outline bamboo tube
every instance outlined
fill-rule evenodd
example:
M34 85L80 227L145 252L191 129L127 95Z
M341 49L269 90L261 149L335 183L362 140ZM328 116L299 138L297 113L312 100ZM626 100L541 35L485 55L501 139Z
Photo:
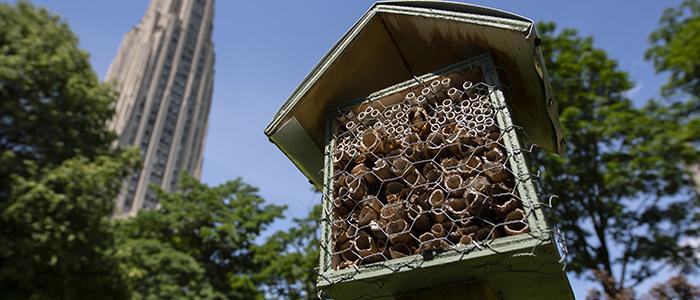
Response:
M348 187L349 193L349 197L353 200L358 201L367 194L367 187L365 182L363 182L362 178L356 178L349 183Z
M500 164L505 163L506 159L506 156L500 148L498 144L499 143L494 143L491 145L495 145L495 147L493 147L485 153L485 158L491 162L502 163Z
M482 242L488 239L493 237L492 233L492 229L494 228L483 227L477 231L474 235L476 241Z
M407 116L408 114L408 119L412 130L421 134L428 129L428 115L424 108L417 106L419 107L414 107L409 110Z
M341 216L345 216L349 213L351 209L346 206L344 202L341 198L336 198L332 200L333 207L333 211L334 215Z
M525 215L523 209L516 209L508 214L505 219L506 225L505 223L504 229L505 233L510 236L519 234L529 232L529 227L525 221Z
M501 203L495 203L495 205L494 209L499 215L503 217L507 217L509 213L513 211L520 206L518 201L517 200L513 198L509 198L509 199Z
M462 196L464 192L464 188L463 181L461 177L458 173L454 172L446 176L444 182L446 188L450 196L458 197Z
M457 169L460 163L457 159L450 157L446 158L445 158L440 161L440 165L442 168L443 172L449 172L454 170Z
M408 256L412 255L415 250L410 247L406 244L404 243L400 243L389 247L389 253L391 258L394 259Z
M393 173L391 171L389 164L386 159L380 158L375 162L374 168L373 166L372 172L378 179L383 181L394 177Z
M374 240L367 232L361 231L356 238L353 243L354 249L358 254L363 263L371 263L380 261L384 258L380 255L380 251L377 246Z
M489 185L490 185L487 178L483 176L479 175L478 175L471 177L466 180L467 184L467 188L470 190L478 192L484 192Z
M502 163L495 163L487 160L484 164L483 171L488 177L492 182L496 183L501 182L507 179L512 174L506 169Z
M397 220L402 219L406 219L407 217L405 210L402 203L398 203L393 205L387 205L382 208L380 215L382 220L388 223Z
M386 226L386 222L385 224L381 219L379 220L374 220L370 221L369 225L370 231L371 231L373 236L378 239L386 239L387 237L385 232L383 228Z
M401 183L397 181L393 181L388 183L387 183L385 187L385 194L398 194L404 187L405 186Z
M440 189L436 189L431 192L431 193L428 199L429 204L434 208L442 208L445 202L445 196L442 190Z
M414 168L410 169L412 170L405 172L403 178L408 184L408 185L414 188L424 185L426 183L426 179ZM408 150L412 148L407 149Z
M399 157L399 158L394 159L391 164L391 169L394 174L395 175L400 177L404 174L412 169L415 169L412 164L407 158L403 157Z
M428 149L430 152L432 157L436 157L440 152L441 148L442 149L445 142L444 136L440 133L436 132L434 132L429 135L428 136L427 140L428 144Z
M464 246L472 244L472 243L474 240L474 235L476 234L470 234L468 235L462 235L459 240L458 245L459 246Z
M360 210L360 212L357 221L358 226L363 227L367 225L373 220L377 219L379 216L379 214L371 208L366 206Z
M415 232L419 233L423 233L429 231L431 226L430 223L430 219L427 213L424 213L423 209L420 205L416 205L408 210L408 217L412 222L412 227Z
M447 236L447 232L443 226L439 223L435 224L433 224L430 231L433 235L433 236L437 238L441 238Z
M452 198L447 200L446 204L446 208L449 214L450 214L456 219L463 219L469 217L470 215L468 211L468 206L465 200L460 198Z
M366 165L362 164L357 164L351 171L351 175L357 178L363 178L366 183L370 185L375 185L377 182L376 178L371 172L371 171Z
M390 241L393 245L410 242L412 239L407 222L403 219L399 219L393 221L388 224L385 230Z

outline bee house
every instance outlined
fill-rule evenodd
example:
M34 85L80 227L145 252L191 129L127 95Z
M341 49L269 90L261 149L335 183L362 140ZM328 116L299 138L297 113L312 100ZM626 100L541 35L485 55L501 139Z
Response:
M309 179L315 185L323 190L323 209L318 287L328 296L335 298L393 298L407 293L477 280L492 287L507 299L572 298L553 228L545 221L542 209L545 202L537 188L526 157L532 143L556 153L564 149L556 108L538 46L538 40L532 20L498 10L456 3L425 1L377 2L337 43L286 102L266 130L266 134Z

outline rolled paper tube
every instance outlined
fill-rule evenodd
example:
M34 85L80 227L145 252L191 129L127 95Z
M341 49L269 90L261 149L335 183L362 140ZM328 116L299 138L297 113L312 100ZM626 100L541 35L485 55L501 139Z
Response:
M336 113L336 120L340 123L344 123L348 120L346 116L346 115L339 111L339 112Z
M431 132L438 132L440 128L438 124L432 124L430 127Z
M416 94L412 92L410 92L406 94L405 99L407 101L410 103L416 98Z
M444 107L448 107L452 106L453 102L453 100L451 99L444 99L441 104Z
M445 113L445 116L448 121L455 121L456 116L457 116L454 112L450 111Z
M387 130L387 134L392 135L395 133L395 129L392 125L392 127L389 127Z
M383 259L379 249L376 244L374 240L370 235L365 232L361 232L353 242L355 249L362 260L363 263L368 263L377 262Z
M447 95L451 100L456 101L458 101L459 100L461 96L461 92L457 89L455 88L451 88L447 91Z
M495 207L496 212L501 216L506 217L507 217L509 213L513 211L520 206L518 201L517 200L513 198L509 198L508 200L500 204L496 204Z
M462 114L460 114L455 116L455 121L461 124L461 123L465 122L465 116Z
M388 224L385 230L387 234L388 238L393 245L410 242L412 239L409 229L408 224L404 219L398 219L400 220L395 220L389 223Z
M483 163L481 158L477 156L471 156L471 157L464 159L463 162L466 166L473 170L479 171L479 170L483 169Z
M445 78L441 80L441 84L444 90L445 89L449 89L451 86L451 82L450 78Z
M342 262L336 267L336 270L338 270L353 267L355 264L355 262L353 261L346 260Z
M442 224L439 223L437 224L432 225L431 230L430 232L437 238L441 238L446 236L447 235L447 231L443 228Z
M481 124L479 124L475 127L474 128L478 133L482 133L486 132L486 126L480 123Z
M482 123L485 121L486 117L485 115L481 114L477 114L475 118L475 121L477 124Z
M455 219L461 219L469 217L470 215L468 211L468 206L465 200L460 198L451 198L446 202L447 212L454 216Z
M430 170L429 172L425 174L426 181L429 183L434 184L440 183L442 180L442 175L440 171L438 170Z
M358 226L362 227L367 225L373 220L377 219L379 216L379 214L371 208L366 206L360 210L359 218L358 216L357 221Z
M471 101L467 99L463 100L459 103L460 105L463 109L466 108L470 108L471 104Z
M393 117L394 113L393 112L390 108L387 108L383 113L385 119L389 119Z
M488 177L492 182L501 182L507 179L512 174L506 169L502 163L496 163L488 161L484 163L484 169L483 171Z
M435 92L442 90L443 88L439 79L435 79L437 80L432 81L430 85L431 89Z
M405 114L403 111L400 111L396 113L395 118L397 119L401 119L407 116ZM394 126L398 125L398 121L397 124Z
M366 125L369 121L369 119L367 113L365 111L358 113L358 119L360 122L361 123Z
M393 181L388 183L387 183L385 187L385 194L398 194L404 187L405 186L401 183L397 181Z
M484 103L483 105L482 103L482 114L488 118L486 119L490 119L492 120L494 112L490 107L485 107L483 106L488 106L488 103Z
M419 151L418 151L412 147L409 147L404 150L403 154L405 158L412 162L416 162L422 160L422 156Z
M395 104L397 105L393 105L392 104L391 109L394 113L398 113L402 108L400 104Z
M489 132L493 132L500 131L498 127L498 126L495 125L495 122L493 118L487 118L489 119L485 120L484 124Z
M449 112L453 112L454 111L452 106L446 106L442 108L443 115L446 116Z
M351 130L355 128L356 126L356 124L352 121L348 121L345 126L347 130Z
M354 161L356 164L365 164L370 162L367 155L364 153L359 153L357 154L359 155L355 156Z
M380 129L384 127L385 126L384 124L380 122L377 122L373 124L372 127L372 128L376 129Z
M405 129L402 125L399 125L395 127L395 133L398 134L403 133Z
M447 121L447 120L444 115L443 116L439 116L436 120L437 124L440 125L444 125Z
M374 120L378 120L382 115L380 111L375 109L375 111L374 109L370 115Z
M434 189L431 193L428 199L429 204L434 208L440 208L444 205L445 201L445 196L442 190L438 189Z
M395 259L412 255L414 250L410 248L407 244L403 243L395 245L389 248L389 252L391 259Z
M333 160L334 168L337 169L344 169L344 168L351 159L351 157L347 151L334 151Z
M471 215L475 216L479 216L483 207L486 203L486 197L482 194L472 191L465 194L464 198L466 202L469 205L468 210Z
M463 90L465 90L465 91L470 89L474 86L473 85L471 81L465 81L462 86Z
M416 105L422 106L426 106L428 102L428 98L424 97L426 96L421 95L416 98Z
M432 90L428 87L427 87L423 89L422 88L421 95L423 96L427 99L429 100L433 98L434 98L435 95Z
M505 233L510 236L519 234L529 232L529 227L525 221L525 216L524 211L520 209L516 209L508 214L505 219L506 223L504 227Z
M373 166L372 172L376 177L383 181L394 177L394 176L389 165L385 159L381 158L379 158L375 163L374 168Z
M364 111L367 114L371 114L371 113L374 109L373 107L369 106L367 106Z

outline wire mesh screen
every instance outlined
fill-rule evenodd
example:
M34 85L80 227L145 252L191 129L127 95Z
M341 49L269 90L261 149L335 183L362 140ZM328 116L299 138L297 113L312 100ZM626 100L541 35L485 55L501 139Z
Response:
M441 74L426 76L386 92L380 92L357 104L337 110L330 121L324 198L325 222L322 247L321 278L334 271L342 271L343 277L325 280L332 281L351 280L366 267L398 267L389 263L415 256L416 260L425 260L447 251L462 253L491 248L492 241L530 233L541 213L537 205L535 188L523 159L522 150L505 101L495 85L495 69L476 64L466 64ZM531 249L522 252L532 253Z

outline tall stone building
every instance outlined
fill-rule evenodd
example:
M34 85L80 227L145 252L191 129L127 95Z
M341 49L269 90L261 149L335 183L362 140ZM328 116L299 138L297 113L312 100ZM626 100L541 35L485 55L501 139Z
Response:
M184 172L199 178L202 166L204 142L206 134L213 87L213 67L215 57L211 35L214 6L214 0L152 0L141 22L127 33L121 43L120 48L107 73L106 80L114 83L120 95L116 105L116 115L108 126L118 134L118 147L139 146L143 160L143 169L126 179L116 202L115 216L132 216L142 208L155 208L157 204L154 193L148 185L155 184L168 191L175 187L180 174Z

